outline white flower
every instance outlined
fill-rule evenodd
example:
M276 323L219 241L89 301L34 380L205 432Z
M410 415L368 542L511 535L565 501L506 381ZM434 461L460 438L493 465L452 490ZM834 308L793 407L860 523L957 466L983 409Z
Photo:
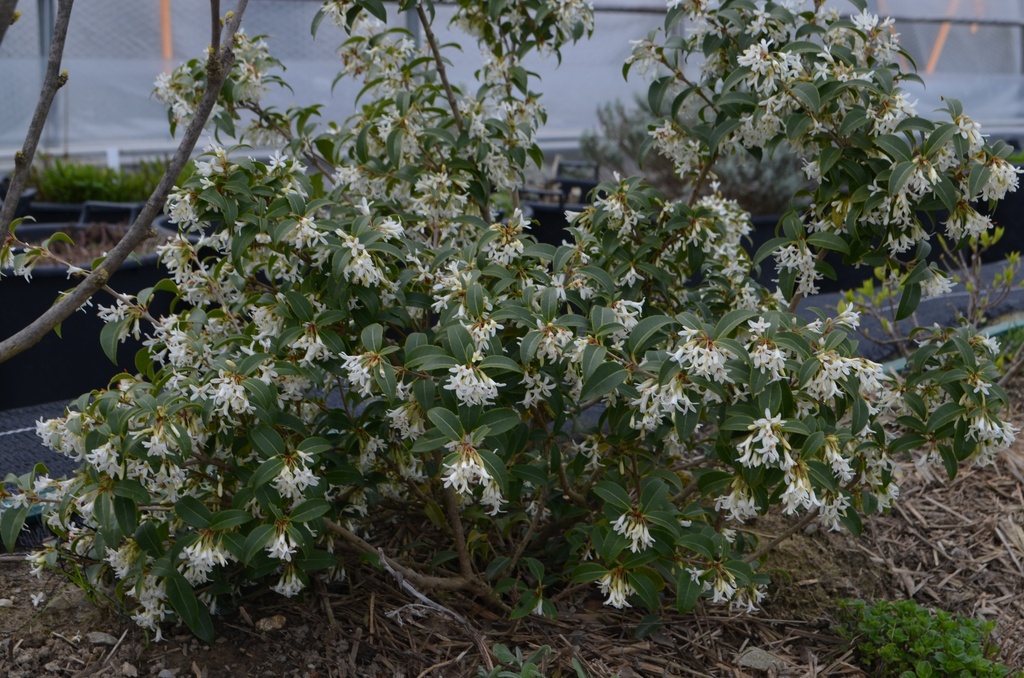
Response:
M742 453L738 461L745 466L756 467L778 464L783 470L787 470L793 463L788 454L789 444L785 438L782 428L785 423L780 415L772 415L769 409L765 409L765 416L756 420L748 427L752 432L736 448ZM780 458L779 449L781 445L784 455Z
M675 351L669 354L669 358L680 364L684 370L688 369L696 375L721 383L733 383L733 379L729 375L725 368L728 360L734 357L730 350L717 344L705 332L691 329L685 329L680 334L686 340Z
M633 606L627 601L627 597L636 593L635 589L632 586L627 580L624 573L621 570L617 569L604 574L598 581L602 594L607 595L606 605L610 605L619 609Z
M180 558L185 561L185 570L183 574L191 584L198 585L208 581L210 573L216 565L225 565L230 561L235 561L234 557L225 549L210 535L203 533L200 538L181 552Z
M506 224L494 223L488 229L498 233L498 237L488 241L483 248L490 262L502 266L509 266L513 261L517 260L524 250L523 242L520 237L526 225L521 210L516 208Z
M984 200L1002 200L1008 192L1014 192L1018 189L1019 176L1024 170L1001 158L993 158L990 162L991 175L982 190L980 198Z
M286 597L291 598L298 594L303 589L305 585L299 577L294 566L290 564L285 567L283 574L276 585L270 588L274 591Z
M954 288L955 284L953 278L937 272L934 272L929 278L922 282L922 298L927 299L937 298L949 294Z
M46 594L42 592L38 592L30 595L31 600L33 607L37 607L45 601Z
M446 471L442 478L445 487L452 487L461 494L465 495L470 493L471 487L492 480L491 476L486 470L470 434L465 434L461 440L448 442L445 447L456 455L454 460L446 461L444 467Z
M120 464L119 454L110 441L108 441L88 452L84 457L85 461L95 467L97 471L104 473L112 477L123 477L123 469Z
M631 540L630 550L635 553L646 549L653 545L654 541L650 534L645 517L639 511L631 510L621 515L612 524L613 530Z
M953 239L958 241L964 238L971 238L979 236L989 230L992 226L991 218L978 212L970 206L954 211L949 219L945 222L947 234Z
M377 265L373 257L362 242L340 229L336 229L335 233L341 240L343 246L348 250L349 258L342 271L348 281L367 287L376 287L385 281L385 274Z
M805 470L800 466L795 466L787 472L785 479L787 486L781 497L785 515L791 515L801 506L806 509L810 510L820 506L821 502L815 494Z
M776 260L778 268L796 271L796 292L805 296L816 295L819 290L815 282L823 276L815 269L815 256L807 247L803 247L795 243L792 243L775 251L773 255Z
M539 372L527 371L524 375L522 383L526 390L522 403L525 408L529 408L545 401L545 399L551 396L556 385L552 378L545 373Z
M732 519L741 522L757 515L759 508L745 483L739 477L733 481L731 492L726 495L721 495L716 499L715 508L720 511L727 511Z
M285 464L274 480L274 486L283 497L296 502L305 497L306 488L319 485L319 479L309 467L304 462L310 458L301 452L297 454L307 459L301 461L287 460Z
M448 370L451 376L444 388L454 392L461 403L469 406L480 405L491 405L498 394L498 389L506 384L496 382L475 365L456 365Z
M277 536L265 547L271 557L290 562L297 549L297 545L288 533L286 529L278 528Z

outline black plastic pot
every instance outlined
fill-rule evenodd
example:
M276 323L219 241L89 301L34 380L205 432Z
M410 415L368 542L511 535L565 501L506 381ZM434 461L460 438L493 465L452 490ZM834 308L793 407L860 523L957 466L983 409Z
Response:
M562 194L564 202L571 204L590 203L592 191L596 188L599 182L599 166L589 161L576 161L560 160L555 166L555 178L553 184Z
M27 215L33 218L35 222L41 224L64 223L71 222L84 224L88 223L105 222L110 223L133 222L145 203L141 202L123 202L89 201L82 203L58 203L33 201L28 208Z
M49 333L36 345L0 364L0 410L65 399L73 399L88 391L106 386L114 375L122 371L135 372L134 356L142 344L131 338L119 346L116 365L102 351L99 335L105 323L96 315L96 304L113 304L109 295L101 290L93 299L93 305L75 313L61 324L59 335L55 332ZM33 270L31 282L4 269L0 285L0 339L5 339L24 328L50 307L62 292L75 286L64 266L39 266ZM156 253L128 259L112 277L109 286L120 293L135 294L166 277L166 271L158 265ZM69 232L74 229L87 227L74 224L25 224L17 231L22 240L48 236L57 231Z
M831 253L825 257L825 263L832 267L837 275L835 280L823 276L816 284L820 293L839 292L859 287L867 280L873 277L873 268L869 266L856 266L843 263L843 256L838 253ZM751 235L752 242L748 252L753 257L762 246L777 235L776 230L782 216L776 215L757 215L752 217L753 231ZM763 285L772 288L778 276L774 257L770 256L761 262L757 281Z
M25 188L20 196L13 218L15 219L27 216L30 210L30 206L37 192L35 188ZM6 198L8 180L6 178L0 186L0 205Z

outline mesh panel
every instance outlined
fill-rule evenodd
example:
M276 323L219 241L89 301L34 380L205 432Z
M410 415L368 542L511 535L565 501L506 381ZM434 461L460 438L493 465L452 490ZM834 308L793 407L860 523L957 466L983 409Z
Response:
M79 0L73 12L64 62L72 78L60 95L43 140L51 153L66 147L153 143L154 147L171 147L164 108L150 97L154 76L188 59L202 57L209 42L209 0L170 0L170 58L164 59L160 0ZM895 16L903 44L930 85L922 95L922 114L940 106L939 94L963 98L978 119L1024 120L1024 95L1015 93L1024 85L1023 3L1018 0L869 0L870 12ZM598 0L595 37L567 51L558 71L551 62L529 62L542 76L549 121L544 134L570 139L596 124L595 107L616 98L627 101L647 87L638 77L625 84L616 72L629 51L629 43L662 23L665 0ZM325 23L315 41L310 39L309 26L322 0L250 0L244 23L249 35L266 34L271 52L289 67L286 78L295 88L295 94L271 91L268 103L278 106L323 101L325 118L343 119L351 112L357 88L342 81L331 94L330 83L338 69L336 50L343 34ZM20 147L38 93L43 63L40 51L38 0L20 0L21 20L9 29L0 48L0 148ZM461 55L450 53L453 80L466 84L479 63L478 49L467 43ZM600 11L609 7L621 10L658 10L654 15ZM464 39L437 25L439 40ZM853 7L845 0L826 0L845 13ZM404 17L395 17L393 23L404 27ZM439 19L451 10L439 7Z
M1022 73L1022 27L1010 24L987 24L964 22L927 22L897 19L896 28L900 34L901 44L914 59L920 73L976 73L981 75Z

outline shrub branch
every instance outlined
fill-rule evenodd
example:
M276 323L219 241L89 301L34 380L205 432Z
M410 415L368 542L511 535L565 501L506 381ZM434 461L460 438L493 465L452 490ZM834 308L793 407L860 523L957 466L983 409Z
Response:
M2 44L7 28L13 23L17 4L17 0L0 0L0 44Z
M6 197L0 210L0 243L4 242L8 236L18 202L24 190L42 132L53 102L58 91L67 81L67 74L60 71L65 42L72 8L74 0L60 0L58 6L44 80L22 149L15 154L15 169L11 176ZM0 0L0 40L12 16L16 0ZM0 362L7 358L0 349Z
M152 222L162 208L173 186L188 160L205 127L234 59L233 38L238 29L249 0L238 0L235 10L225 21L224 34L227 38L219 51L210 55L208 65L209 76L203 96L163 177L124 237L109 253L102 264L93 269L81 283L25 328L0 343L0 363L31 347L84 304L96 292L106 286L112 276L135 248L152 235ZM72 0L61 0L47 77L59 66ZM5 235L16 200L9 200L4 202L4 211L0 215L0 221ZM26 163L23 156L18 171L26 175L31 162L30 154ZM26 144L34 137L37 141L41 130L34 132L35 119ZM12 189L19 188L12 177Z

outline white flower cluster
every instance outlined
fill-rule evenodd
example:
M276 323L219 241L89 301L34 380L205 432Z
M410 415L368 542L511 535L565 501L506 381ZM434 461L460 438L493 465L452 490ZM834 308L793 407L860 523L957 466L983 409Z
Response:
M470 496L473 489L478 486L482 487L481 503L489 508L488 515L498 515L504 500L497 482L486 469L471 434L465 434L461 440L448 442L445 446L451 454L445 461L442 479L444 487L451 487L462 496Z
M525 229L529 228L520 209L516 208L506 224L496 223L491 225L490 230L498 233L498 238L487 241L484 250L489 261L500 266L508 266L523 253L524 246L521 237Z
M483 405L491 405L498 396L498 389L506 385L497 382L489 376L476 364L457 365L449 369L450 378L443 388L453 392L461 403L468 406Z
M604 604L620 609L633 606L627 601L628 597L635 594L636 590L629 582L624 572L620 569L616 569L608 572L597 581L602 594L608 596Z
M729 360L736 357L729 348L718 344L704 331L685 327L680 333L680 337L683 341L667 357L676 362L685 370L696 376L720 383L733 383L733 379L726 369L726 365Z
M257 103L266 89L265 75L270 67L276 63L269 55L266 43L260 37L250 38L241 29L236 35L234 46L235 57L228 80L233 84L233 103L242 104ZM193 60L169 73L160 73L155 82L153 96L170 109L173 124L187 124L193 116L202 96L206 80L206 61ZM224 109L219 103L215 108L211 119Z
M631 510L620 515L612 524L613 530L630 540L630 550L635 553L642 551L652 546L654 541L649 531L647 521L642 512L635 510Z

